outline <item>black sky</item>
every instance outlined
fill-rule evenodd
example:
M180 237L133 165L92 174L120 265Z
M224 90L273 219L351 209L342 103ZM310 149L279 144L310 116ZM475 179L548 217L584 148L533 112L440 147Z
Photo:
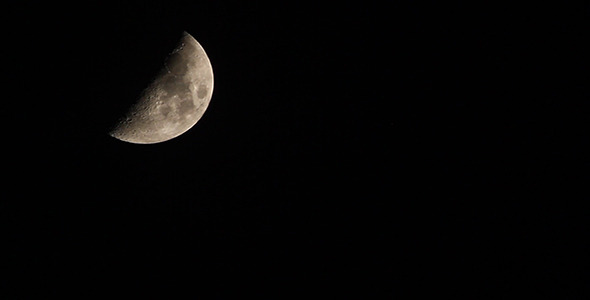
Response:
M5 187L2 199L2 229L9 255L2 258L12 285L24 285L23 291L48 294L64 292L83 297L122 290L125 294L186 293L191 297L220 298L235 296L330 298L348 294L358 298L388 298L437 290L443 295L490 296L501 297L537 290L558 295L579 295L578 282L559 276L584 272L574 258L588 250L582 230L587 223L585 206L588 159L588 99L586 35L581 30L588 7L516 7L512 5L389 4L349 3L326 4L201 1L169 2L142 1L117 4L22 4L8 7L13 17L8 36L7 74L11 77L2 117L8 135L5 141ZM108 137L107 130L157 71L183 31L189 32L204 46L214 68L215 86L210 106L198 124L182 136L158 145L132 145Z

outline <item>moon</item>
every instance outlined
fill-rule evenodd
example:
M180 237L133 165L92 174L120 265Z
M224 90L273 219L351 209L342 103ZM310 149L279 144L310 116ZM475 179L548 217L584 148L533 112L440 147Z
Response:
M156 77L140 95L139 99L117 123L109 133L113 137L122 141L138 144L150 144L163 142L179 136L191 128L200 120L208 106L212 96L213 88L213 70L209 59L202 46L188 33L184 32L177 47L168 56L163 67Z

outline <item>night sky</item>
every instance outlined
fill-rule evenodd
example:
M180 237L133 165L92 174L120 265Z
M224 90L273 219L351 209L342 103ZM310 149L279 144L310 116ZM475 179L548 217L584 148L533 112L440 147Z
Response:
M394 3L375 5L360 1L327 4L202 1L128 1L114 5L92 1L88 4L22 3L7 7L11 19L6 38L5 72L10 78L0 117L5 124L2 201L0 207L3 248L9 252L0 259L9 279L3 282L18 294L33 292L45 295L71 294L82 299L97 295L186 295L190 298L265 297L274 298L399 298L433 292L443 295L502 298L537 291L567 298L578 296L580 282L562 274L584 274L578 257L590 252L583 229L587 224L589 128L587 33L581 30L589 7L532 7ZM185 30L205 48L213 67L215 83L211 104L201 120L185 134L164 143L138 146L108 137L108 130L152 79Z

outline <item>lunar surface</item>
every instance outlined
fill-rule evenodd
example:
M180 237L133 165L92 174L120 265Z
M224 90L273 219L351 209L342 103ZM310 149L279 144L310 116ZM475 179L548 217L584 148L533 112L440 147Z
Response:
M203 48L190 34L184 32L179 44L168 57L161 71L150 84L141 94L138 101L130 108L128 112L116 125L110 133L111 136L123 141L140 144L149 144L163 142L179 136L195 125L203 115L209 104L213 89L213 71L209 60Z

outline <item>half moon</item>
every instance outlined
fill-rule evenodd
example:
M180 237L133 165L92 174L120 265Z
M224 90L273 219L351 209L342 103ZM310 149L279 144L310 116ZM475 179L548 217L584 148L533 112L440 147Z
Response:
M213 72L209 59L201 45L189 34L184 32L179 44L168 57L161 71L150 84L141 94L138 101L131 107L125 117L118 121L109 134L113 137L126 142L141 144L149 144L163 142L179 136L191 128L200 120L208 106L212 96L213 86Z

